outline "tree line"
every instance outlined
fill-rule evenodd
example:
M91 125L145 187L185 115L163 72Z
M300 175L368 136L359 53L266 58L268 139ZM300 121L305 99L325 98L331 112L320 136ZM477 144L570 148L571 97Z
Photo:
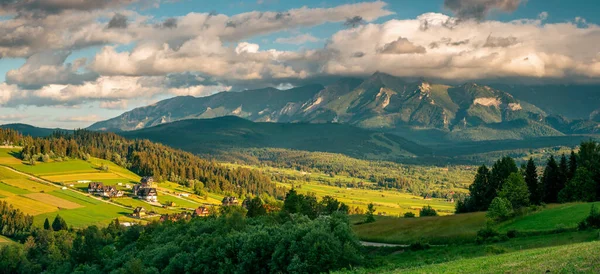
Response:
M478 170L473 183L469 188L470 195L463 200L457 202L456 213L480 211L485 211L491 208L495 210L504 208L517 209L532 205L539 205L543 203L562 203L579 201L590 202L600 200L600 144L595 141L581 142L578 152L572 151L570 155L550 156L545 165L543 172L540 173L534 160L530 159L519 168L511 157L504 157L496 161L490 170L483 164Z
M45 229L34 227L20 245L6 245L0 249L0 272L13 273L203 273L318 273L363 265L366 261L361 254L361 245L351 229L348 218L344 211L343 204L332 198L313 200L311 195L300 195L293 190L288 193L288 202L280 212L266 214L259 198L249 199L254 204L246 211L238 206L224 207L222 214L201 218L184 219L177 221L153 222L147 225L122 226L117 218L103 229L93 225L82 229L64 229L58 216L51 226L48 220ZM303 209L311 208L306 215ZM309 216L317 210L317 215Z
M34 138L30 136L24 136L12 129L0 129L0 140L4 140L23 147L20 157L25 161L29 161L33 164L43 159L63 159L76 158L87 160L91 156L111 161L132 171L141 176L153 176L158 181L170 181L191 187L199 192L207 191L242 197L253 195L267 194L280 199L284 197L286 192L285 188L279 187L271 181L270 177L260 172L244 168L227 168L213 161L208 161L190 153L175 149L146 140L130 140L113 133L95 132L84 130L76 130L72 133L58 131L47 137L41 138Z

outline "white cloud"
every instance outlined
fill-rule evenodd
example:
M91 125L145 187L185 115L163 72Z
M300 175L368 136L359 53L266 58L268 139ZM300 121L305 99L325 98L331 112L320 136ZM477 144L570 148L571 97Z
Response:
M297 36L282 38L277 38L274 43L287 44L291 44L298 45L307 43L312 42L316 42L320 41L320 39L315 37L310 34L302 34Z
M75 123L88 122L90 123L99 121L104 119L106 119L95 114L91 114L89 115L81 116L77 116L61 117L56 119L56 121L63 122L67 122L71 123L71 122Z
M22 121L25 119L29 118L29 116L24 114L8 114L4 115L0 115L0 121L9 122L17 122Z

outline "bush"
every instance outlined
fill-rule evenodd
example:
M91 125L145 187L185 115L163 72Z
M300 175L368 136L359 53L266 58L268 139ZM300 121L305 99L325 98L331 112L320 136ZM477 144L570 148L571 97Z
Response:
M499 242L504 241L508 239L508 235L502 235L495 229L492 226L488 225L487 226L479 230L477 233L476 243L480 244L482 243Z
M434 216L438 216L437 212L429 205L425 206L420 210L419 216L422 217Z
M506 248L493 245L491 245L485 247L485 252L489 254L493 254L496 255L506 253L508 250Z
M509 218L513 212L511 204L507 199L499 197L495 197L492 201L486 215L489 218L497 222L505 220Z
M412 212L406 212L404 215L405 218L413 218L417 216Z
M589 214L584 220L580 222L578 226L580 230L583 230L591 228L600 228L600 213L595 207L593 203Z
M517 230L512 229L508 231L506 235L509 238L514 238L518 237L519 234Z
M415 242L417 243L414 243L409 246L410 250L414 251L425 250L430 248L430 245L426 243L425 244L420 242Z

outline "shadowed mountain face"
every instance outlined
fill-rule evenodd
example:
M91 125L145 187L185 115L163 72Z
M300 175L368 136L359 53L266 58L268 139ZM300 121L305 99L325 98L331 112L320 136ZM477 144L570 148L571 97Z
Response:
M409 141L396 135L366 130L347 125L326 123L319 124L309 123L277 123L253 122L234 116L227 116L213 119L200 119L184 120L133 131L120 132L124 137L148 139L191 152L201 154L217 154L237 149L252 148L281 148L308 151L314 151L338 153L354 157L366 159L375 159L398 160L404 158L431 154L430 149Z
M525 100L521 100L509 93L499 89L473 83L456 86L436 84L425 81L408 82L396 77L381 73L376 73L365 80L346 78L328 86L310 85L284 90L270 88L238 92L223 92L211 96L198 98L187 96L168 99L149 106L135 109L115 118L92 125L89 129L96 130L125 131L140 129L180 120L229 116L237 116L256 122L307 123L341 123L374 130L394 133L422 143L436 143L452 141L497 140L502 139L520 139L547 136L560 136L573 133L595 133L598 129L598 114L592 114L597 106L589 111L588 116L596 121L588 119L572 120L566 118L554 119L544 110ZM547 99L539 101L556 116L562 107L553 106ZM510 89L526 97L521 90L511 87ZM592 94L591 88L585 96Z

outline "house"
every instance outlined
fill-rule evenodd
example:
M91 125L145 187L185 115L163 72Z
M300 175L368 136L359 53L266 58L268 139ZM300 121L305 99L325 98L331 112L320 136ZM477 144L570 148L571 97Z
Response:
M101 196L110 198L121 197L122 197L124 193L113 186L105 186L100 194Z
M239 204L238 199L235 197L224 197L222 201L222 206L234 206Z
M60 189L65 190L68 188L63 186L63 187Z
M133 187L129 184L127 184L124 186L128 189L131 189Z
M208 208L204 206L199 206L201 207L196 208L192 214L193 217L205 217L209 215L210 213L210 212Z
M99 193L103 192L104 188L104 187L103 183L99 182L90 182L88 186L88 193L93 194Z
M136 207L133 212L132 215L132 216L137 218L141 218L145 217L147 213L146 212L145 208L141 207Z
M157 192L155 188L142 188L137 191L136 192L136 196L140 199L145 200L151 202L156 202L158 201L157 196Z
M140 182L142 185L151 186L154 182L153 177L151 176L146 176L141 178Z
M189 197L189 194L187 193L180 193L179 196L182 197Z

